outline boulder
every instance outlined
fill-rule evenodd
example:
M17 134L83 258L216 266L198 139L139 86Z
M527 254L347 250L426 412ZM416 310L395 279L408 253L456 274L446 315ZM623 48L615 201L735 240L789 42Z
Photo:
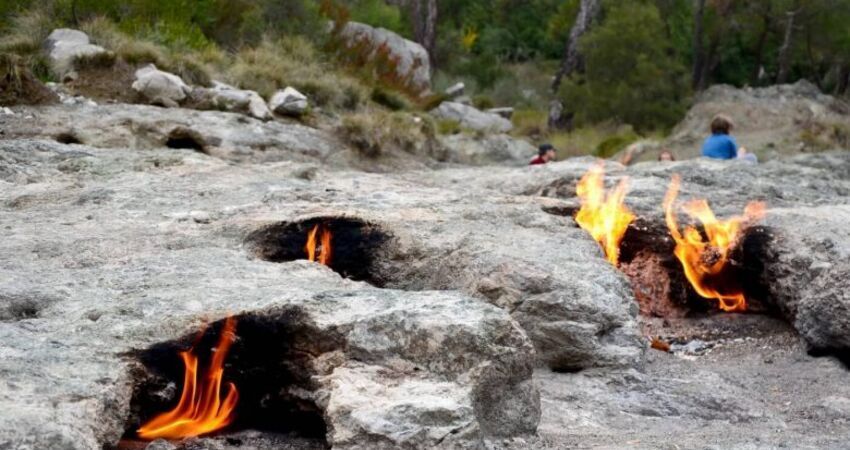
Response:
M431 83L431 71L429 55L426 49L421 45L413 41L408 40L389 30L382 28L376 28L359 22L348 22L340 32L340 36L349 48L364 46L371 50L370 57L374 58L378 49L383 48L387 50L390 57L397 60L396 73L399 79L408 79L412 88L424 94L430 91Z
M276 92L269 101L269 107L277 114L292 116L301 116L306 112L309 106L308 100L306 96L290 86L283 90Z
M820 150L850 149L850 141L845 137L850 131L850 105L845 100L824 94L813 84L803 79L794 84L778 85L759 88L737 88L727 85L715 85L700 94L684 118L665 141L664 146L674 151L680 159L699 155L703 140L708 136L710 122L714 116L720 113L728 115L735 123L733 132L739 144L759 155L760 159ZM654 158L658 153L652 152L645 159Z
M132 89L137 92L142 99L147 103L160 106L171 107L175 107L185 100L192 90L179 76L157 69L155 65L150 64L135 71L135 80L132 85Z
M480 137L462 133L441 137L441 141L446 149L447 161L455 163L470 165L505 165L522 166L527 165L529 161L537 152L536 148L527 141L504 134L488 135Z
M445 90L444 93L448 99L452 99L460 96L464 94L465 87L465 83L461 82L458 82Z
M509 120L512 118L514 112L514 108L510 107L499 107L497 108L491 108L486 110L486 112L492 114L496 114Z
M237 112L262 120L270 120L272 116L271 112L262 97L255 91L238 89L226 84L216 82L212 88L194 87L191 92L190 103L193 108L204 110L215 110Z
M512 123L500 115L481 111L471 106L455 102L443 102L435 109L431 111L431 114L442 119L454 120L460 123L463 127L478 131L486 132L505 133L511 131L513 127Z
M91 44L88 35L81 31L65 28L53 30L45 41L44 46L54 75L63 80L76 78L76 74L73 72L75 59L79 57L91 57L110 53L102 47Z

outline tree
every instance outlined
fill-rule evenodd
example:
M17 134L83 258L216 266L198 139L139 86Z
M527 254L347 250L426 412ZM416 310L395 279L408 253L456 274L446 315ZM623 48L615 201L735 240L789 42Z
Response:
M560 67L556 74L552 84L552 90L557 91L561 83L563 78L568 76L581 67L582 63L579 51L579 41L584 34L587 33L596 17L598 16L601 10L601 0L581 0L580 7L575 22L572 27L568 38Z
M784 36L782 46L780 47L778 59L779 63L779 69L776 80L777 84L782 84L787 82L791 63L791 51L793 43L793 39L795 23L795 19L800 11L799 6L795 4L796 9L786 12L786 20Z
M693 51L692 80L692 86L695 90L699 90L702 84L703 69L704 63L704 51L703 44L705 0L695 0L694 17Z
M438 18L438 5L437 0L409 0L410 16L413 29L414 40L423 46L428 52L432 68L436 67L436 42Z
M684 111L684 104L688 94L686 68L677 58L671 48L664 23L656 6L643 0L624 0L606 10L605 19L580 40L579 47L584 59L584 74L576 74L565 80L559 92L559 97L569 112L575 115L576 124L591 123L608 120L629 124L641 131L667 128L679 120Z

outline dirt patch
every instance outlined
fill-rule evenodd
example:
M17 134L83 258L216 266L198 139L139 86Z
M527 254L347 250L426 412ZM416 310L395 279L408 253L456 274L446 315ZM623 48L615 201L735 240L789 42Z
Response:
M59 101L58 96L49 89L35 77L24 59L13 55L5 54L0 54L0 105L5 106L54 104Z
M67 88L76 94L103 102L133 103L137 101L137 95L131 88L134 79L135 67L119 59L112 65L107 67L94 65L88 65L78 69L78 76L75 80L65 84Z

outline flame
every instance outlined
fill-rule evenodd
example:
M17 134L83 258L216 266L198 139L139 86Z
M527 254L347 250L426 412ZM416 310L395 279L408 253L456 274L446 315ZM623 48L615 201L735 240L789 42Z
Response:
M221 394L223 364L230 347L235 339L235 318L228 318L225 323L211 363L206 374L198 381L198 357L190 350L179 353L185 367L183 390L177 406L171 411L158 415L137 430L139 438L151 440L158 438L173 439L182 439L209 433L229 425L233 419L233 412L238 400L238 393L234 383L228 383L228 392L222 401Z
M707 241L703 240L703 235L694 226L686 226L683 235L679 230L674 210L674 206L681 182L679 175L674 175L664 201L665 217L667 225L676 244L674 252L682 264L687 278L697 293L705 298L718 300L720 309L730 312L746 311L747 305L745 296L740 288L718 287L716 281L728 263L730 251L736 247L744 229L751 223L763 218L765 214L765 204L761 202L752 202L747 205L743 216L736 216L724 221L718 220L709 206L706 200L691 200L683 205L684 211L702 223ZM732 292L720 292L730 288Z
M331 243L332 233L326 228L317 223L308 234L307 242L304 248L308 261L317 261L318 254L318 262L324 265L330 265L332 253L332 247ZM319 235L319 244L317 247L317 235Z
M588 231L595 240L600 243L609 262L614 265L618 265L620 243L629 225L636 217L624 204L625 197L628 185L628 178L623 178L614 189L607 196L604 188L604 166L600 164L590 169L578 182L576 191L582 205L575 219L579 226Z

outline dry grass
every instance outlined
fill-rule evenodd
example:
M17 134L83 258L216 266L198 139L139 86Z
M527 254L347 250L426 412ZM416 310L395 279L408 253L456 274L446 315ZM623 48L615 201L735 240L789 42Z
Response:
M543 138L557 148L559 159L578 156L592 155L606 158L615 154L630 143L641 138L628 126L619 126L611 124L601 124L596 126L580 128L570 132L560 132L552 133Z
M343 118L342 123L338 129L339 135L363 156L369 158L377 158L395 149L409 153L416 153L421 145L427 145L435 139L436 129L434 123L428 119L407 113L399 112L392 112L372 111L347 115Z
M511 119L514 126L513 134L519 136L526 136L538 138L545 133L547 129L548 113L545 111L534 109L522 109L514 111Z
M81 30L87 33L92 38L93 42L112 51L121 59L132 66L137 66L152 63L161 69L179 75L186 83L204 86L210 86L214 70L211 64L207 62L215 59L224 60L221 52L214 49L209 49L202 52L171 51L167 48L151 41L124 34L113 22L106 18L98 17L81 24Z
M10 106L24 104L30 105L54 103L58 100L55 94L37 80L30 69L27 58L12 54L0 53L0 106Z
M271 96L276 90L291 86L307 95L311 101L319 105L352 110L357 108L369 91L358 80L327 63L311 43L300 37L288 37L274 41L267 39L256 47L244 49L235 55L235 62L228 70L228 79L243 88L254 90L266 97Z

